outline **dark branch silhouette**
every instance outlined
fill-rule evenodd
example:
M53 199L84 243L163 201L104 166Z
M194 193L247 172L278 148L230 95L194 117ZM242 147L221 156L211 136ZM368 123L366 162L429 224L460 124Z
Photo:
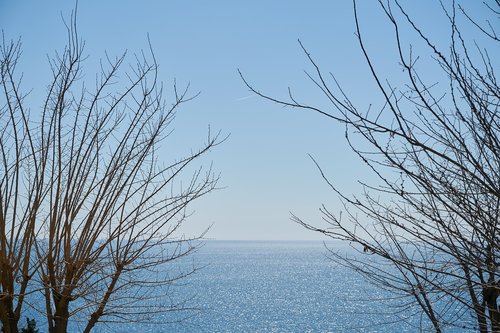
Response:
M300 41L300 45L314 70L306 76L324 94L331 108L317 107L312 104L302 103L289 91L288 98L280 99L259 91L240 73L244 83L252 92L265 99L284 106L312 111L345 125L347 143L378 180L376 184L364 184L364 193L354 197L344 194L325 173L317 162L313 160L324 179L338 196L344 207L343 214L336 215L323 205L321 209L327 226L320 226L293 215L292 220L313 231L350 243L359 252L358 256L348 257L332 249L330 253L333 260L365 276L368 280L400 297L403 315L423 314L434 332L442 332L447 328L457 326L484 332L500 332L500 115L498 111L500 90L496 78L497 65L493 56L498 41L495 24L474 17L454 2L448 6L442 4L443 16L450 26L450 45L441 46L434 44L399 2L395 1L378 1L383 14L392 27L399 63L407 80L401 87L394 86L378 72L374 59L375 54L368 49L360 21L358 3L353 1L356 35L363 55L383 102L379 109L360 110L333 75L326 76ZM412 46L404 42L400 30L410 28L424 46L423 52L430 52L437 66L431 71L440 70L447 82L427 82ZM457 22L459 16L480 36L487 36L485 45L465 39ZM492 20L497 20L499 2L487 3ZM363 150L355 145L359 138L364 139Z
M180 105L190 100L188 89L180 90L174 85L175 100L170 104L163 98L164 88L158 78L158 66L151 49L136 56L128 72L122 70L126 60L125 54L113 59L108 56L101 63L102 72L96 78L94 85L87 86L82 81L84 60L83 56L84 44L78 37L75 16L73 15L67 25L68 39L67 47L50 62L52 73L41 112L30 112L16 69L21 53L21 44L3 39L0 51L1 104L0 111L0 318L4 333L17 332L22 310L28 307L46 315L48 331L52 333L68 332L68 322L77 319L85 324L82 332L90 332L97 323L115 321L156 321L160 314L190 309L186 299L170 299L157 290L162 289L167 294L172 283L193 273L196 267L180 271L170 269L169 264L194 252L203 234L187 238L178 232L187 217L186 208L194 201L215 189L219 177L209 168L195 167L195 160L223 141L219 134L210 134L201 148L175 160L159 150L167 136L176 112Z

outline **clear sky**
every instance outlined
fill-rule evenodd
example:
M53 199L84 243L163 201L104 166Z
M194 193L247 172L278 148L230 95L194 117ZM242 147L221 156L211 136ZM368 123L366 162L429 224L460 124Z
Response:
M167 87L176 79L179 85L190 83L192 94L201 91L201 95L181 108L173 125L175 131L171 138L171 148L164 155L175 158L201 145L206 137L208 125L231 137L199 162L212 165L222 175L220 185L226 187L209 195L193 206L195 213L185 226L185 233L192 236L212 224L208 237L218 239L321 239L320 235L307 231L290 221L290 211L310 222L322 219L318 209L323 202L334 212L341 210L338 200L322 179L307 154L313 154L335 184L349 193L359 193L358 181L372 177L346 145L342 126L313 113L283 108L252 95L237 75L238 67L255 87L276 97L286 97L288 85L300 100L327 107L326 101L306 77L303 71L312 69L297 42L298 37L324 70L335 74L355 103L364 108L379 101L355 36L354 19L351 0L299 1L274 1L264 0L242 1L161 1L113 1L81 0L78 5L78 25L80 37L85 40L89 68L86 79L93 80L96 62L105 54L119 55L126 50L131 54L148 48L147 38L149 34L160 69L160 77ZM66 35L61 15L68 19L75 2L65 0L35 1L0 0L0 27L8 39L21 37L24 51L20 67L24 73L24 88L33 90L30 101L33 113L40 105L49 73L47 57L64 47ZM394 55L395 48L389 25L375 1L361 1L359 5L362 28L381 72L397 80L399 68ZM446 41L448 34L438 1L403 1L409 11L431 36L438 41Z

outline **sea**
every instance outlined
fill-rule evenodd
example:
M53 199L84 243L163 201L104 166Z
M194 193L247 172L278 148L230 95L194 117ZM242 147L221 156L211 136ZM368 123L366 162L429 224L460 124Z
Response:
M161 324L139 323L99 324L94 331L98 333L113 332L119 333L160 332L298 332L426 332L430 326L422 317L402 310L391 294L372 285L363 278L350 270L333 262L329 256L324 242L318 241L207 241L196 253L184 259L201 268L194 274L180 281L164 297L183 297L189 301L185 304L193 311L167 313ZM342 245L335 243L325 243L330 248L342 250ZM70 325L70 331L78 333L78 326ZM445 332L466 332L455 329ZM159 293L166 292L160 289ZM41 325L40 332L44 331Z

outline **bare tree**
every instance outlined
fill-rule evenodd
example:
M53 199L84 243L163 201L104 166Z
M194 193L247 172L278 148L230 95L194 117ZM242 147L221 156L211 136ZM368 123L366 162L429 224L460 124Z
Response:
M68 29L68 46L51 61L52 76L41 112L30 112L16 69L21 51L21 43L2 40L0 66L2 95L0 111L0 318L5 333L17 332L22 310L30 308L46 315L49 332L67 332L69 320L76 318L85 323L81 331L90 332L99 321L153 320L158 314L187 308L181 300L170 300L163 294L174 281L192 273L196 269L172 270L166 265L193 252L203 234L190 238L183 237L178 230L187 217L186 206L216 188L218 177L211 169L194 168L193 162L224 140L209 131L207 140L200 149L167 164L159 145L166 139L176 111L181 104L190 100L185 89L180 92L174 84L175 99L171 105L165 101L163 87L158 78L158 66L152 52L135 56L135 64L124 72L125 54L115 59L108 57L101 63L101 71L91 88L82 83L84 43L77 36L75 16L72 16Z
M371 108L364 110L356 106L333 75L327 78L301 43L313 69L307 76L323 93L332 108L328 109L299 102L289 88L288 99L281 99L259 92L242 76L243 81L256 94L281 105L313 111L345 125L347 144L379 179L377 184L363 184L364 190L361 196L350 196L339 190L314 160L323 177L339 197L345 209L344 214L335 214L323 205L321 209L327 226L309 223L293 215L293 220L306 228L349 243L359 252L355 257L330 249L333 260L361 274L377 285L401 297L399 315L406 318L423 314L433 331L442 332L447 328L456 326L482 332L500 332L500 137L499 88L496 78L497 65L493 53L499 42L495 29L498 25L472 16L459 4L441 5L450 28L450 45L440 49L423 31L398 1L380 1L380 7L393 29L398 59L407 80L403 86L394 86L378 72L361 30L357 2L353 0L357 39L383 102L379 109ZM413 31L431 55L447 82L428 82L412 47L401 38L401 31L408 28ZM473 25L482 43L465 39L458 22ZM500 2L485 2L493 21L498 18Z

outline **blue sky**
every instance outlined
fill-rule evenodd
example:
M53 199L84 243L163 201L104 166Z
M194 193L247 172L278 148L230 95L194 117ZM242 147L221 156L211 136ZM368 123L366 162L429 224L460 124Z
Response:
M296 41L299 37L323 70L333 72L356 104L363 108L380 101L356 40L351 0L323 1L156 1L80 1L78 8L78 25L80 37L86 41L88 79L92 80L98 61L104 54L119 55L126 50L131 54L148 48L147 39L148 32L160 67L160 77L167 87L176 79L179 85L190 83L192 93L201 92L200 96L180 109L173 126L175 130L165 154L169 158L175 158L202 144L206 137L208 125L231 137L199 163L212 164L215 170L221 172L221 186L226 188L210 194L192 207L195 213L185 226L184 232L189 235L197 234L209 225L213 225L207 237L218 239L321 239L320 235L307 231L290 221L290 211L310 222L320 221L319 206L324 203L334 212L340 211L339 201L322 179L307 154L313 154L335 184L348 193L359 193L358 180L368 180L372 177L346 145L342 126L313 113L283 108L252 95L237 75L238 67L255 87L277 97L285 97L289 85L301 100L327 107L326 101L306 77L303 71L312 69ZM33 90L30 97L32 113L40 106L49 73L47 58L63 48L66 37L61 15L67 19L74 5L71 1L16 1L0 0L0 27L8 39L21 37L24 51L20 65L24 75L24 88ZM394 55L395 47L389 25L375 1L359 1L360 17L368 48L373 54L380 72L397 81L399 68ZM431 36L439 42L446 42L448 31L437 1L403 1L409 11Z

